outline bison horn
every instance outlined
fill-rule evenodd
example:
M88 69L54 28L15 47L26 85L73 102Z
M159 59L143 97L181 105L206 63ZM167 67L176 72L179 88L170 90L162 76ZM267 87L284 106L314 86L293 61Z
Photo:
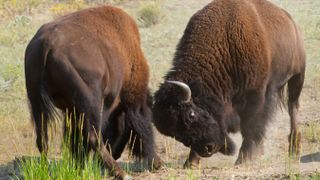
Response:
M190 87L186 84L182 82L178 81L165 81L168 83L174 84L180 87L183 91L182 98L183 96L182 100L183 98L183 102L187 103L190 102L191 98L191 91Z

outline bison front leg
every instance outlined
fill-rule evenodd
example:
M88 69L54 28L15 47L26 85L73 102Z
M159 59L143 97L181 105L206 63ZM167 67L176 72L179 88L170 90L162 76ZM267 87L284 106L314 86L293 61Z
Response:
M264 151L262 134L256 136L261 136L257 138L256 137L254 138L250 135L251 136L244 137L244 139L241 146L238 157L235 163L235 165L238 165L253 159L264 154Z
M301 143L301 133L298 127L298 122L299 122L298 118L299 98L303 86L304 78L304 74L300 74L293 76L288 82L288 106L290 118L291 125L291 129L289 137L289 154L290 156L294 155L298 157L300 155Z
M189 156L185 163L184 164L184 168L196 169L199 168L201 158L195 151L191 150L190 151Z
M269 111L265 109L265 103L269 104L269 99L271 103L272 98L270 93L270 100L267 96L267 100L265 97L264 91L259 91L255 93L253 91L248 95L247 100L247 105L244 112L241 115L241 132L243 141L241 146L237 160L235 164L237 165L253 159L263 154L263 141L268 120L268 116L264 116L265 113L266 115Z

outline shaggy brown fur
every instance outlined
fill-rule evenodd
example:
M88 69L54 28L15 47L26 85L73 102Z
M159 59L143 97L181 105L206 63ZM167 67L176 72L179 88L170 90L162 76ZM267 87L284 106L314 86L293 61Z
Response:
M228 137L228 132L237 131L239 124L243 139L237 162L240 163L252 157L261 147L267 124L285 85L288 84L288 106L291 122L290 145L290 153L294 152L299 153L300 139L300 133L297 125L298 121L298 101L304 80L305 64L305 55L302 37L298 28L288 13L282 9L265 0L215 0L199 11L190 19L183 36L177 47L172 70L166 75L165 80L172 80L184 82L190 87L192 94L191 102L185 103L181 102L179 95L181 92L177 86L170 83L163 83L155 95L154 116L155 124L159 131L167 135L172 136L191 148L190 156L186 163L187 166L198 163L200 159L199 155L208 157L217 151L216 145L220 147L219 151L230 155L234 150L232 141Z
M72 117L72 128L71 137L80 141L76 135L79 130L84 136L83 143L87 153L91 148L99 153L103 159L105 166L110 170L114 170L114 175L124 178L125 174L110 155L105 146L106 139L101 138L101 132L108 123L110 114L116 109L120 108L124 115L110 118L110 120L125 121L127 133L132 131L132 136L139 139L138 144L131 144L136 156L145 157L151 165L155 156L153 134L151 126L151 112L147 104L149 73L148 65L141 49L139 33L135 21L120 9L108 6L87 9L67 15L42 26L28 45L25 55L25 69L27 93L30 102L37 135L37 143L39 151L46 153L48 148L47 143L48 139L47 132L48 121L53 114L53 104L65 113L68 108L71 112L74 108L76 117ZM83 130L79 129L79 118L80 114L84 114L84 121ZM79 150L76 142L71 144L72 152L76 154ZM154 166L159 167L161 163L157 157Z

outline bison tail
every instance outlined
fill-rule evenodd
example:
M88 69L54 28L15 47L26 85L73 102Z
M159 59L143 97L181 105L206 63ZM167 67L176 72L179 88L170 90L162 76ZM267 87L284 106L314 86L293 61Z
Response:
M51 120L51 121L54 120L58 119L59 114L46 90L44 86L40 88L41 103L40 101L42 108L42 113L46 116L48 121Z

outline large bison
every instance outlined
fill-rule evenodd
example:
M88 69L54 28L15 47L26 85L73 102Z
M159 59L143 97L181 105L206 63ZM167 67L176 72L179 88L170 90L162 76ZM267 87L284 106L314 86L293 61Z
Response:
M279 102L284 100L284 90L287 83L288 95L288 107L291 124L289 153L299 153L300 141L300 134L298 126L298 116L299 97L303 86L305 69L305 55L303 43L303 39L297 26L288 13L282 9L265 0L215 0L192 16L177 47L172 69L165 77L165 81L156 93L153 111L155 125L161 133L175 138L191 149L189 157L185 164L187 167L197 165L202 157L208 157L217 152L221 152L225 154L231 154L235 152L234 144L228 135L231 132L235 132L240 129L243 139L236 165L254 157L261 152L266 128L273 112Z
M54 107L58 108L64 113L71 112L71 127L71 149L77 158L79 150L84 149L85 154L92 150L96 152L102 157L104 165L118 177L123 178L128 177L107 150L105 141L109 138L122 141L119 145L113 141L111 149L118 151L114 153L118 159L130 135L135 141L129 142L134 154L145 159L156 167L161 166L161 160L155 155L151 112L147 102L150 96L148 89L149 71L147 62L140 47L140 38L136 24L132 18L120 9L108 6L87 9L64 16L44 25L40 28L27 47L25 54L25 70L27 94L29 99L37 136L36 142L40 152L47 153L48 149L48 136L47 131L48 123L54 114ZM119 132L115 129L110 128L113 124L118 125L123 132ZM83 135L83 142L78 138L77 133ZM84 146L79 148L77 144L81 144ZM110 131L115 131L112 136Z

